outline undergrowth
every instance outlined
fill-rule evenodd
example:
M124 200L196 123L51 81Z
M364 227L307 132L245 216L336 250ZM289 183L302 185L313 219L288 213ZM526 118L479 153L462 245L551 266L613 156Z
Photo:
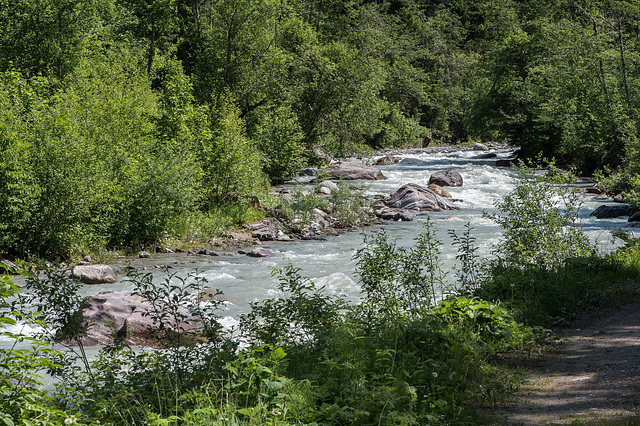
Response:
M403 247L384 232L368 235L355 255L362 292L360 303L349 303L344 296L329 294L292 265L273 271L279 279L277 296L253 303L233 334L227 334L217 321L219 303L198 303L197 296L208 283L200 276L182 278L172 275L157 283L148 274L130 277L136 290L152 302L155 327L148 330L163 349L139 350L119 341L104 347L92 362L80 351L73 363L73 352L55 352L51 343L63 334L80 344L87 325L77 321L83 299L77 295L77 286L59 272L31 276L29 295L21 296L15 286L4 278L0 324L11 326L17 319L48 330L48 339L33 340L26 349L1 350L4 369L1 398L3 424L62 424L299 425L419 425L482 424L491 421L475 408L497 404L519 387L518 360L528 360L549 336L547 327L568 322L576 312L615 303L628 295L627 282L640 276L640 244L631 238L618 252L602 257L588 247L572 217L578 210L551 203L558 185L549 185L545 177L534 172L503 206L497 222L508 227L492 261L479 258L470 226L460 235L449 233L458 249L455 287L447 288L434 226L428 219L411 247ZM37 369L45 370L59 381L53 396L37 390ZM210 332L195 336L180 324L186 319L185 308ZM520 238L544 239L544 245L518 244ZM543 191L547 197L527 197L530 191ZM525 227L533 220L541 226L536 232ZM522 201L543 203L520 209ZM24 336L4 333L4 337L28 339Z

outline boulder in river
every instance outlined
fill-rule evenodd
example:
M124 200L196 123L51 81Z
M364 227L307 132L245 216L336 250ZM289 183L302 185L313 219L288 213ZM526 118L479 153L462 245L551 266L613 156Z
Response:
M628 216L632 215L634 211L634 206L627 204L622 205L601 205L594 211L589 215L596 217L597 219L601 219L616 218L622 216Z
M387 179L380 170L374 167L366 165L356 160L348 160L328 167L325 171L329 179L358 180L383 180Z
M490 159L497 158L497 153L493 152L488 152L490 153L481 154L476 157L478 159Z
M436 184L442 187L446 186L455 187L461 187L463 184L463 179L459 172L455 170L446 170L435 173L431 176L429 180L429 184Z
M375 215L379 218L383 220L404 221L413 221L413 217L400 209L386 208L387 207L375 210Z
M409 210L439 212L446 210L459 210L458 206L440 196L430 189L416 184L409 183L404 185L395 192L388 198L384 200L384 204L389 207Z
M473 147L473 150L476 151L486 151L490 148L487 147L487 145L480 143L475 143Z
M604 191L596 184L594 185L586 188L585 191L586 193L590 194L594 194L598 195L603 193Z
M407 158L403 158L400 162L399 165L406 166L416 166L420 167L429 165L429 162L421 159L409 157L405 157Z
M265 257L269 257L274 255L272 251L268 249L264 248L254 248L246 254L247 256L252 257L260 258Z
M375 167L376 166L384 166L393 165L397 164L402 161L402 158L397 156L385 155L385 156L380 158L374 162Z
M78 265L73 268L72 273L72 277L77 279L83 283L88 284L94 284L115 283L117 280L114 270L109 265L99 264L93 265Z
M640 211L638 211L629 216L628 221L631 222L640 222Z
M159 328L159 324L155 323L153 317L149 314L153 312L153 307L149 300L139 294L133 294L111 291L104 291L87 299L87 305L83 310L83 323L86 328L86 333L81 342L88 346L109 344L113 343L116 333L122 330L126 319L127 324L124 328L124 332L120 337L128 343L137 344L148 344L152 346L158 346L157 341L153 340L151 330ZM195 318L187 308L181 307L178 311L178 315L186 320L176 326L184 331L195 332L202 328L202 323ZM171 327L175 330L176 324L172 321Z

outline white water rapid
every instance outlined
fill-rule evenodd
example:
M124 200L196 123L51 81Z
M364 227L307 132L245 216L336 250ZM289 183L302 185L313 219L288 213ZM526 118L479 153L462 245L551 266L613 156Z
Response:
M282 268L289 262L301 269L302 275L310 277L318 286L324 286L329 292L346 295L353 300L358 299L359 287L353 255L362 244L363 238L360 232L349 232L339 236L329 236L326 241L297 241L264 243L277 254L272 257L258 259L239 254L217 257L204 256L188 257L184 254L156 254L150 259L132 259L116 261L121 267L130 261L134 266L173 265L171 271L183 276L196 270L208 280L210 287L223 291L226 303L221 313L223 325L234 326L240 313L248 311L249 303L277 295L277 277L271 277L273 268ZM482 159L486 152L470 151L459 151L450 153L403 155L405 159L401 164L379 167L389 180L355 183L364 187L367 195L387 195L408 182L426 186L432 173L442 170L455 169L463 176L463 187L447 187L453 198L463 200L458 203L460 210L429 214L437 229L437 237L441 242L443 270L449 271L448 279L453 280L455 276L453 269L456 251L447 232L452 229L461 235L466 223L471 223L481 257L490 256L493 246L499 241L499 228L489 219L483 217L483 212L494 212L494 204L513 188L514 175L512 169L495 167L496 159ZM626 218L598 220L588 215L603 202L585 195L585 203L580 212L584 229L592 239L598 241L601 251L611 251L615 246L609 231L626 225ZM410 245L423 228L420 220L425 215L413 213L414 221L384 224L389 236L397 239L399 245ZM84 286L83 294L92 295L104 290L131 291L133 286L123 276L119 276L120 283ZM160 279L166 275L165 270L151 270L152 274ZM506 150L498 150L498 158L507 158L511 153ZM380 227L371 227L363 232L376 232ZM0 347L8 343L0 341Z

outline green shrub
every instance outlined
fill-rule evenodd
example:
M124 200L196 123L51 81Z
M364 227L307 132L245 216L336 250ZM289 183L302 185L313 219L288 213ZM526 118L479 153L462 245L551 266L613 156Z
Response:
M582 231L578 222L579 197L570 185L572 178L552 168L544 174L541 169L521 168L517 169L522 179L518 180L513 191L496 205L503 215L491 216L505 232L495 251L498 260L490 262L488 272L473 289L472 293L486 300L501 301L512 311L518 320L527 324L546 327L565 324L578 312L593 308L614 304L629 291L624 281L639 276L637 251L632 244L614 254L603 256L597 255L594 247Z
M225 92L220 98L218 110L214 112L212 122L212 132L210 136L202 140L199 154L203 173L203 184L206 200L206 207L210 210L218 205L244 197L254 195L263 188L265 183L260 166L260 155L253 141L246 136L243 123L235 106L229 94Z
M424 223L424 231L416 238L414 246L410 248L398 247L395 241L389 238L384 230L376 234L365 236L365 246L356 252L357 268L364 296L362 311L368 323L375 327L375 323L383 324L387 321L393 321L397 318L404 316L411 318L419 317L429 306L435 304L446 274L441 268L439 257L441 242L435 239L435 228L428 218Z
M340 322L340 311L346 307L342 298L330 296L324 293L324 287L316 288L315 283L299 274L300 269L288 264L284 269L275 269L272 275L279 277L278 287L281 294L280 297L251 303L251 312L241 317L240 328L251 342L281 347L286 350L298 346L310 348L314 346L318 340L335 330Z
M0 337L14 342L13 346L0 349L0 363L2 370L0 377L0 424L11 426L24 424L50 426L63 424L64 420L72 417L56 406L47 391L39 390L43 386L41 373L53 369L60 367L55 360L62 354L57 351L47 342L18 333L13 333L1 329L17 324L14 310L16 301L19 297L20 290L9 279L2 267L0 267L0 324Z
M488 215L502 228L503 233L494 253L497 257L497 264L524 269L532 267L547 270L557 269L562 266L566 258L581 256L590 256L595 253L595 249L581 229L578 219L578 213L580 206L578 192L570 186L574 178L565 172L554 169L554 162L549 162L547 173L541 167L529 168L522 164L517 170L514 190L495 205L500 213Z
M259 119L261 124L255 131L255 139L258 147L263 155L262 159L263 169L272 183L281 183L295 176L304 165L303 148L302 142L303 134L297 119L290 107L281 106L273 110L265 111Z

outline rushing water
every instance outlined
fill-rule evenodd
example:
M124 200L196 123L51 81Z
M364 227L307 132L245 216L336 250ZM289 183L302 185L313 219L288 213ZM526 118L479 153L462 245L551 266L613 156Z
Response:
M327 241L302 241L276 242L264 244L275 252L275 256L257 259L238 254L215 257L202 256L188 257L184 254L159 254L150 259L131 259L115 262L121 266L130 261L134 266L173 265L172 271L182 276L197 271L209 281L210 287L222 290L226 301L222 315L224 325L231 326L236 324L238 315L248 310L250 302L274 296L277 288L277 278L271 276L274 268L282 268L289 262L302 270L302 274L311 278L318 285L325 286L328 291L346 295L353 300L358 299L359 289L353 256L358 248L362 246L363 236L358 232L350 232L334 237L328 237ZM408 182L426 186L432 173L442 170L455 169L463 176L463 187L447 188L455 199L460 199L460 210L429 214L437 229L436 237L442 242L442 263L451 280L454 276L451 270L454 263L456 251L447 232L453 228L460 236L466 223L471 223L481 257L489 256L499 237L499 228L490 220L483 217L483 212L494 212L494 204L513 188L514 175L512 169L495 167L496 159L482 159L484 152L470 151L449 153L405 155L402 164L379 167L389 180L357 183L363 186L367 195L387 195ZM615 247L609 232L626 224L626 218L607 220L596 220L588 215L602 202L586 196L584 207L579 211L585 230L593 240L598 240L601 251L608 251ZM421 232L422 226L419 219L425 215L417 213L412 222L390 223L384 226L390 236L397 239L399 245L410 245L413 238ZM104 290L131 291L132 286L122 275L119 283L104 285L86 285L83 289L84 294L92 295ZM499 157L509 157L510 151L496 151ZM164 271L154 270L153 274L160 278L167 275ZM364 232L376 232L377 226Z

